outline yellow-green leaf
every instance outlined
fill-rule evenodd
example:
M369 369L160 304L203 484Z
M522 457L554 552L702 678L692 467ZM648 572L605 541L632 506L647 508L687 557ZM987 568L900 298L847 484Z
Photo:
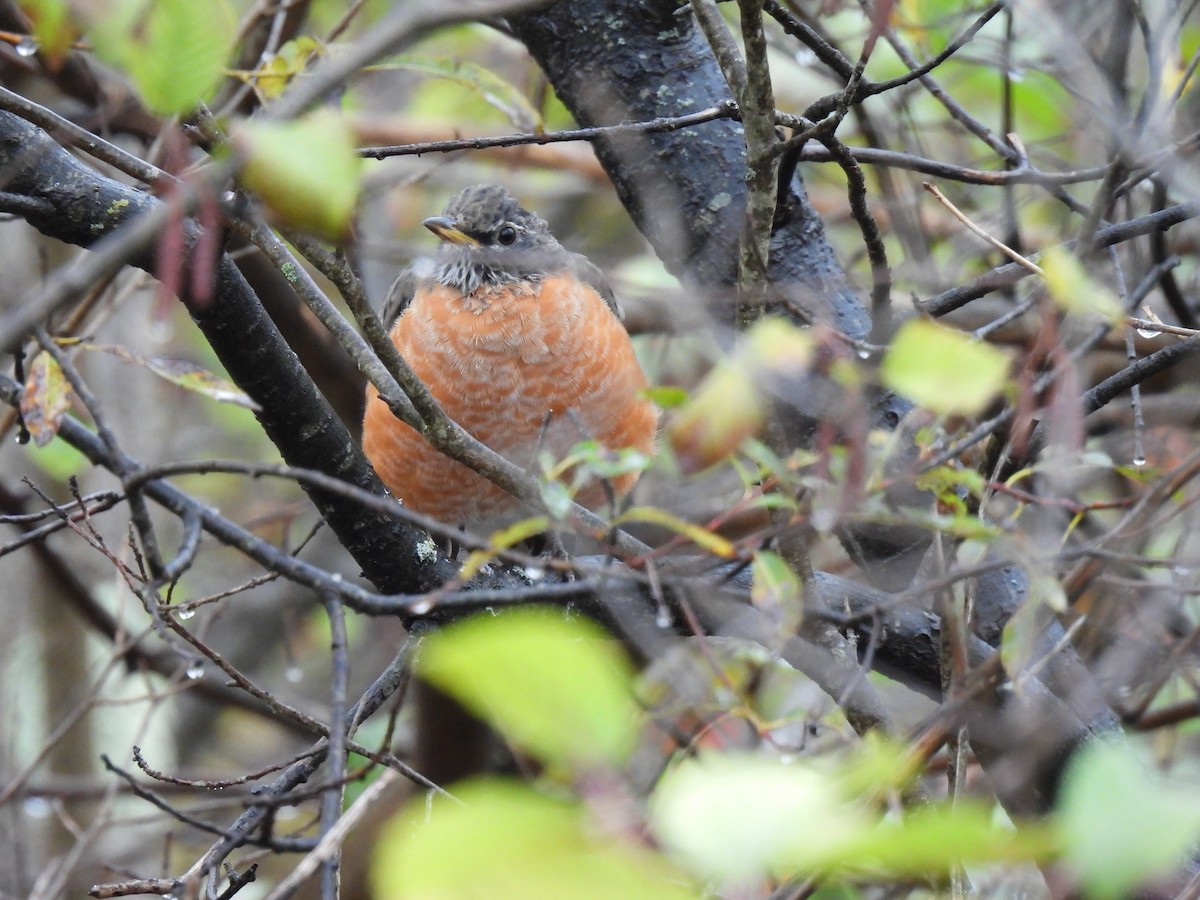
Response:
M681 406L688 399L688 393L683 387L664 385L648 388L643 392L652 402L662 409L671 409Z
M21 397L20 410L26 427L32 436L36 446L43 447L57 436L62 419L73 402L74 394L59 364L48 354L43 351L35 357L28 372L24 391Z
M357 157L352 129L336 112L324 110L293 122L249 122L234 133L234 145L244 161L242 181L260 196L277 216L289 225L336 239L343 237L349 228L360 191L361 160Z
M1077 257L1061 247L1052 247L1043 253L1038 260L1051 297L1058 306L1066 312L1097 316L1113 324L1121 321L1125 315L1114 291L1091 277Z
M311 57L320 55L324 50L323 45L312 36L303 35L285 43L277 53L271 56L257 69L251 71L239 70L229 73L252 85L261 97L271 99L279 96L296 76L305 70Z
M550 526L550 520L544 516L533 516L519 521L490 535L487 548L472 552L459 571L458 578L464 581L469 580L498 553L534 536L544 533Z
M905 323L897 333L881 365L881 377L885 385L937 413L971 415L981 412L1004 386L1009 366L1008 357L1000 350L977 341L962 333L920 317Z
M479 615L435 633L421 650L418 672L496 728L511 742L549 764L581 768L620 763L632 748L639 711L632 692L632 666L600 628L587 620L565 620L560 611L545 609L521 609L497 615Z
M259 410L259 405L234 384L187 360L142 355L118 345L82 344L83 348L103 351L126 361L143 367L154 374L180 387L220 402L233 404L252 410Z
M690 540L698 546L719 557L730 558L737 554L733 544L724 538L700 526L681 519L657 507L633 507L614 519L612 524L618 526L631 522L638 522L657 525L668 529Z
M65 0L21 0L19 5L33 23L32 37L37 47L47 60L52 68L56 67L78 36L78 31L71 19L69 8ZM22 53L19 45L17 53Z
M391 64L380 68L398 68L448 80L467 88L477 94L486 102L504 114L519 130L539 133L545 130L541 115L521 90L491 70L471 61L451 58L406 55L400 57Z
M486 897L490 900L606 900L620 897L635 900L678 900L697 896L697 889L660 857L633 841L608 837L588 818L579 803L549 797L513 780L479 779L453 787L455 799L438 796L428 805L420 798L384 827L376 847L371 872L372 896L380 900L459 900Z
M667 435L683 471L689 473L702 470L724 459L761 428L768 408L768 397L764 389L776 377L797 377L809 364L812 353L812 337L806 332L776 317L757 322L746 334L737 352L729 358L718 362L691 397L668 423Z

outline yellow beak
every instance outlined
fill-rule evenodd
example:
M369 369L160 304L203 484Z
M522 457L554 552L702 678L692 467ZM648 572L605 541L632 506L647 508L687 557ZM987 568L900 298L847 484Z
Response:
M434 216L424 220L422 224L431 231L440 239L449 243L464 245L479 245L480 241L458 229L450 218L443 216Z

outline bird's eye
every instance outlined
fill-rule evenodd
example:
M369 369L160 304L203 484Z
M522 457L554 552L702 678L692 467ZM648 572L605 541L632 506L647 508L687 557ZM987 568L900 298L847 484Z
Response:
M511 225L504 225L498 231L496 237L497 241L502 245L508 246L513 244L517 237L517 229Z

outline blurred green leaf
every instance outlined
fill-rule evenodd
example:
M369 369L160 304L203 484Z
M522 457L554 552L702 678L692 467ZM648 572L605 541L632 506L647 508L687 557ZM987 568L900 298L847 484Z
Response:
M857 846L847 847L843 852L842 865L852 868L881 869L892 875L944 874L956 865L995 862L1037 861L1049 858L1056 849L1049 829L1027 826L1019 830L996 825L991 806L965 800L954 805L933 805L912 809L900 820L885 820L868 835L863 835Z
M803 586L800 579L783 558L773 551L762 550L755 553L751 568L751 601L758 608L782 614L783 630L789 634L801 623L803 612Z
M236 21L232 9L225 0L201 3L190 0L158 0L150 4L142 0L112 0L98 4L91 14L89 33L97 53L127 72L150 109L159 114L168 115L189 112L200 102L210 98L224 74L224 67L235 41Z
M35 445L26 446L26 454L29 461L56 482L65 483L69 477L80 474L92 465L91 461L79 451L64 441L53 441L43 448L34 449Z
M1054 848L1046 831L1034 828L1016 830L995 825L989 806L964 804L923 807L898 818L882 818L840 790L837 779L821 767L751 756L713 755L687 761L665 777L651 803L651 820L657 838L689 869L702 878L741 885L770 875L785 876L867 871L909 876L940 874L961 863L1044 859ZM880 769L893 779L911 771L902 754L888 753L893 762Z
M633 522L658 525L679 534L713 555L723 558L731 558L736 555L736 548L730 541L703 527L684 520L658 507L639 506L631 508L612 520L613 525L618 526Z
M1114 325L1123 319L1124 312L1113 290L1093 279L1076 257L1063 247L1052 247L1043 253L1039 261L1051 297L1060 308L1070 313L1098 316Z
M766 415L767 399L762 386L773 378L799 376L808 366L813 354L813 340L811 334L779 318L768 318L760 321L747 331L735 355L718 362L688 400L669 421L666 432L681 468L687 473L697 472L723 460L760 429Z
M70 16L70 10L65 0L21 0L19 5L33 24L32 36L39 50L47 60L51 69L54 69L80 34Z
M1058 819L1067 862L1076 870L1089 896L1104 899L1132 896L1135 887L1184 864L1187 851L1200 836L1200 790L1196 785L1166 781L1136 757L1125 744L1097 739L1071 757L1058 806Z
M777 873L818 865L837 854L839 849L871 826L865 812L842 799L832 780L815 768L762 757L714 754L687 760L665 776L652 797L650 815L653 829L660 842L691 871L704 879L739 883Z
M428 806L423 799L413 803L384 828L375 850L371 873L375 899L387 900L472 900L484 897L494 900L606 900L611 897L644 900L695 897L697 892L661 858L645 850L633 839L622 841L604 836L577 803L551 798L514 781L481 778L455 787L453 800L438 795Z
M397 68L448 80L465 87L475 93L500 112L520 131L541 133L545 127L540 114L520 89L494 72L472 61L455 58L404 55L385 65L372 68L379 69Z
M288 224L335 240L343 237L349 229L360 191L361 161L356 153L354 136L348 124L334 111L324 110L292 122L247 122L233 133L234 146L245 162L241 180L265 201L275 214Z
M681 406L688 399L688 392L683 387L664 385L647 388L644 393L653 402L662 409L669 409Z
M499 730L509 740L546 763L574 769L621 763L633 747L639 711L632 692L632 669L627 659L599 627L585 620L566 621L558 611L546 609L520 609L495 616L482 614L433 634L420 653L418 672Z
M1040 642L1046 626L1046 618L1040 605L1036 602L1026 599L1009 618L1003 628L999 650L1002 665L1007 675L1011 678L1015 679L1032 664L1037 655Z
M898 331L882 363L881 377L885 385L937 413L971 415L981 412L1003 387L1007 377L1009 362L1003 351L974 340L967 335L922 318L914 318L905 323Z

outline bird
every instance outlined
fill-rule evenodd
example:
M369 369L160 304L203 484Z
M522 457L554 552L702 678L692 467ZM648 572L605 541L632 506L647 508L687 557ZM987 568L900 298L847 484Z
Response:
M431 266L401 273L384 305L400 311L388 334L401 356L426 385L445 413L475 438L529 472L544 450L561 460L579 442L593 439L609 451L631 448L653 454L660 412L646 393L648 383L611 290L601 271L582 255L562 247L544 219L524 208L502 185L482 184L463 188L450 199L443 213L422 222L441 241ZM394 416L373 386L368 386L363 426L363 450L391 494L408 507L450 526L484 536L531 515L516 499L464 465L440 453L414 429ZM576 494L575 500L594 510L630 492L639 473L626 472L605 483L594 479Z

